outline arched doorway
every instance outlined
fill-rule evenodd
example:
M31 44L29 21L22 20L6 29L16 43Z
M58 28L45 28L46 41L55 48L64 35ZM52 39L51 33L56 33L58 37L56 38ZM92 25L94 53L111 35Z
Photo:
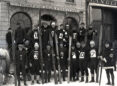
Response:
M72 30L78 30L79 26L79 25L76 19L72 17L66 17L63 21L64 26L66 24L70 24L72 28Z
M41 16L41 23L46 22L49 26L50 24L50 22L53 21L57 22L57 20L55 19L56 18L49 14L45 14Z
M32 28L32 22L31 17L26 13L22 12L18 12L14 14L13 14L10 20L10 26L12 29L16 29L17 27L17 23L20 23L22 28L25 28L23 29L28 28Z

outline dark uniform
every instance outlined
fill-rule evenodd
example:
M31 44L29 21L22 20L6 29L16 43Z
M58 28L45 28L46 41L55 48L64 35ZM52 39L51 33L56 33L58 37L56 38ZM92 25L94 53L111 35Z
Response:
M89 53L90 60L89 64L91 72L91 78L92 76L91 82L92 82L96 81L94 79L94 72L97 74L98 60L98 53L96 48L94 47L95 48L90 48Z
M19 26L16 30L15 33L15 37L16 45L21 44L23 44L25 40L25 34L26 36L24 29Z
M66 74L65 76L66 72L67 60L66 56L65 55L65 51L66 51L63 45L63 44L64 43L60 44L59 48L59 52L60 64L62 72L63 81L65 81L65 80ZM62 46L61 47L61 45L62 45Z
M79 30L78 36L79 34L78 39L79 42L85 41L86 31L87 30L83 27L82 26Z
M76 80L77 68L77 57L78 59L77 53L75 47L76 46L72 46L71 57L71 80L75 81Z
M94 40L94 38L97 34L97 31L95 29L94 31L92 27L88 27L90 28L87 30L87 37L88 43L92 40Z
M33 30L31 34L31 40L30 38L31 42L31 48L33 49L35 43L37 42L38 44L39 40L39 32L37 28L33 29Z
M51 50L47 50L47 48L44 52L44 62L45 66L44 64L45 76L45 83L50 82L51 75L52 65L52 54Z
M26 63L27 63L26 60L26 53L24 49L20 51L19 49L16 53L16 70L18 82L18 86L21 86L20 81L21 81L20 78L21 73L23 75L24 85L26 85L26 69L25 71Z
M78 42L78 34L76 30L73 30L72 33L72 40L73 38L72 42L75 47L77 40Z
M46 47L46 46L49 42L49 27L48 26L46 27L43 26L41 27L42 31L42 41L43 45L42 43L43 49L43 51Z
M8 48L10 56L11 61L13 61L12 52L12 31L10 27L6 35L6 41L8 45Z
M110 48L112 47L108 47L107 49L106 47L103 53L104 60L105 64L104 63L105 67L107 76L108 83L106 84L110 85L111 84L110 80L111 82L112 80L112 85L114 85L114 75L113 70L114 72L114 67L115 63L114 65L115 62L113 53L113 49ZM111 75L111 81L110 79L110 74Z
M58 39L59 45L62 41L63 43L63 45L66 41L65 40L65 30L61 29L60 30L56 30L57 35L58 37Z
M88 52L86 48L84 47L83 46L80 50L79 59L79 68L81 72L81 82L84 81L84 74L86 74L86 82L88 82L88 67L87 69L88 65L88 61L89 59L87 53L88 55Z
M40 73L39 74L40 66L40 61L39 54L39 50L32 50L31 54L30 55L30 62L32 66L31 67L31 74L34 75L39 75Z

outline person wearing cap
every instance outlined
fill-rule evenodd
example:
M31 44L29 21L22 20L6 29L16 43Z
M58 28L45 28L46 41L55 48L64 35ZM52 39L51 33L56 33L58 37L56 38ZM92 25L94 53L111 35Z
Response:
M26 34L23 28L22 28L20 23L17 23L17 27L15 31L15 40L17 47L19 43L20 44L23 44L25 40L25 36Z
M91 81L89 82L96 82L94 81L98 82L98 81L94 79L96 78L97 80L97 77L95 77L97 73L98 63L98 49L97 49L94 41L92 40L90 41L89 54L90 60L89 65L91 72Z
M61 72L63 80L64 82L65 80L65 78L66 76L65 77L67 65L67 59L65 55L65 50L66 52L63 42L60 42L59 45L59 55L60 61L60 65L62 72Z
M103 51L103 57L101 59L104 63L104 67L106 71L107 81L107 85L111 85L114 86L115 83L114 82L115 78L114 80L114 67L115 63L114 65L115 61L114 63L114 57L113 53L112 44L110 42L106 41L105 43L105 47Z
M18 45L18 50L16 52L16 71L18 83L18 86L21 86L21 74L23 77L24 85L26 86L27 85L26 82L26 70L27 62L26 53L23 45L21 44Z
M44 65L45 75L44 80L45 78L45 83L46 83L50 82L51 78L52 64L52 56L51 47L48 43L48 45L46 45L46 47L44 51L44 55L43 53L44 57Z
M86 30L85 25L86 24L82 23L80 25L79 31L79 35L78 39L80 42L85 41L86 34Z
M86 81L85 81L87 84L88 80L89 76L88 78L89 75L88 70L88 63L89 59L88 54L88 49L86 48L86 44L83 40L83 42L81 42L81 47L79 57L79 69L81 73L81 78L80 82L83 82L84 80L85 75L84 77L85 74L86 76Z
M36 77L36 83L39 84L41 83L39 82L40 76L40 71L39 73L40 69L40 61L39 54L40 56L39 49L39 45L36 41L36 43L34 43L34 48L30 54L30 64L29 62L31 69L31 71L30 69L32 76L31 75L32 80L32 84L31 82L32 86L35 82L35 78L33 77Z

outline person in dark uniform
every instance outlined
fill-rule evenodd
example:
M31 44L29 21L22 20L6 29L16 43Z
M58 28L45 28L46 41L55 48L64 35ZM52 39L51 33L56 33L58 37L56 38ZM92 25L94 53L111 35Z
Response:
M9 28L7 33L6 36L6 41L8 45L8 48L10 56L10 60L13 61L12 52L12 32L11 28Z
M28 85L26 83L26 70L25 69L27 65L26 58L27 60L26 55L26 51L25 53L24 46L20 44L18 45L18 49L16 53L16 71L18 83L18 86L21 86L21 76L20 78L21 74L23 75L24 85Z
M91 40L94 40L94 38L97 34L97 30L94 30L92 26L90 25L87 31L87 37L89 44Z
M32 50L32 52L30 54L30 64L32 77L32 86L34 84L35 78L33 77L36 77L36 80L37 84L40 84L39 80L40 76L40 61L39 54L40 56L39 51L39 44L36 42L34 45L34 50Z
M23 44L25 40L25 34L26 36L24 29L22 28L20 23L17 23L17 28L15 32L15 40L17 47L19 43L20 44Z
M70 25L68 24L65 25L65 30L64 35L65 33L65 40L64 38L65 42L65 46L68 47L69 45L69 36L73 35L72 34L71 28L72 29Z
M89 59L87 53L88 55L88 49L87 51L85 42L82 42L81 45L80 53L79 58L79 68L81 72L81 81L79 82L83 82L84 80L84 74L86 74L86 84L88 81L88 74L89 76L88 71L88 63Z
M47 44L48 46L49 40L49 25L48 27L47 23L43 23L42 28L41 26L42 32L42 41L43 45L42 43L43 47L43 51L46 47Z
M79 42L85 41L86 31L85 24L83 23L81 23L79 31L79 37L78 38Z
M56 31L58 37L58 41L59 43L63 42L64 44L65 40L65 33L64 35L65 32L63 24L62 25L61 23L60 28L59 27Z
M72 42L75 47L78 40L78 34L77 30L73 30L72 33Z
M74 80L72 81L76 81L77 68L77 53L74 45L72 45L71 50L72 48L71 53L71 81Z
M76 66L77 71L76 76L78 81L79 79L79 69L80 71L79 66L79 58L81 46L80 42L77 41L76 44L76 48L77 60L76 58L77 62L77 68Z
M103 65L106 67L104 67L106 71L107 79L108 80L107 85L111 85L114 86L114 71L113 73L114 69L114 64L115 66L114 62L115 64L114 59L113 51L111 43L107 42L105 44L105 48L103 52L103 58L101 58L103 62L104 61L105 64ZM112 80L112 84L111 82ZM110 76L111 76L111 77L110 78Z
M45 74L45 83L50 82L51 77L52 63L52 57L51 46L50 45L46 45L46 48L44 52L44 62L45 66L44 64Z
M34 49L34 45L37 41L38 44L39 40L39 33L40 29L39 31L40 28L36 25L35 24L33 31L32 29L31 37L30 41L31 49Z
M63 42L62 41L59 45L59 55L60 61L60 65L62 72L63 81L65 81L65 80L66 74L65 76L66 72L67 59L65 56L65 50Z
M97 74L97 68L98 68L98 51L95 45L95 42L92 40L92 41L90 41L89 57L90 57L90 62L89 62L89 65L90 65L90 70L91 70L91 77L92 77L90 82L95 82L95 73ZM94 72L96 72L94 73ZM96 80L97 81L97 80Z

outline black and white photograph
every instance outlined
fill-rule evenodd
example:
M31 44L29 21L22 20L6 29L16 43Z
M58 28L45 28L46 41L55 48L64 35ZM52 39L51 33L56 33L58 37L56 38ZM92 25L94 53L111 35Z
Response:
M0 0L0 86L117 86L117 0Z

